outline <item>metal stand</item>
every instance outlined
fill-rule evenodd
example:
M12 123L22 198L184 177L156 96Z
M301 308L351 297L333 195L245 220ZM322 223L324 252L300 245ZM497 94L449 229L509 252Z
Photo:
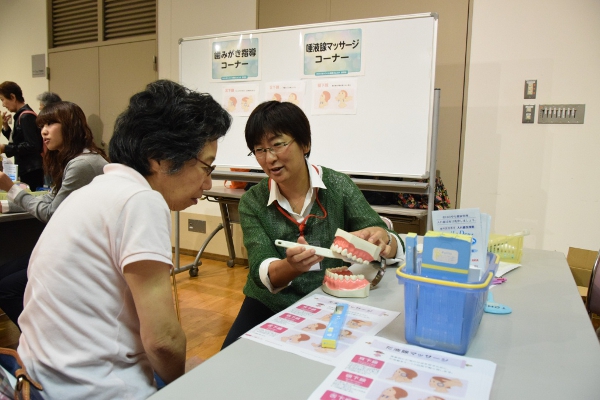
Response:
M219 205L223 221L222 226L225 231L226 242L230 259L226 263L228 267L232 268L235 264L235 249L233 244L233 240L231 224L232 223L231 218L230 212L228 204L223 202L219 201Z
M434 89L434 104L432 122L432 131L431 146L428 189L428 201L427 224L427 231L432 230L432 213L434 209L435 201L436 177L436 159L437 143L439 119L440 95L441 89Z
M231 268L235 265L235 250L232 237L233 237L231 223L239 223L239 214L237 210L237 205L241 196L239 193L235 199L222 196L212 196L209 194L205 199L211 202L218 202L222 218L222 222L210 233L203 243L197 254L194 262L184 266L180 266L179 258L180 248L180 217L179 212L175 212L175 246L174 274L189 270L189 274L192 278L198 276L198 267L203 264L200 259L204 251L212 239L220 230L224 229L227 248L230 259L225 264Z
M198 276L198 267L203 264L200 259L204 251L208 244L217 233L223 228L223 224L219 224L207 238L206 238L198 252L196 257L193 263L185 265L180 267L177 259L176 262L177 266L174 270L174 274L175 274L189 270L190 277L194 277ZM230 265L230 259L226 264L231 267L234 265ZM176 244L176 253L177 249L178 242Z

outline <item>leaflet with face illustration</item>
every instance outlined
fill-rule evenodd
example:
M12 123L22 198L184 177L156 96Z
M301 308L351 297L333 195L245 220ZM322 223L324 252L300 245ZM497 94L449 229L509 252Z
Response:
M470 358L396 342L379 337L363 336L344 357L344 362L339 364L334 370L312 394L309 400L388 400L401 399L412 400L489 399L496 367L495 363L486 360Z
M325 295L315 294L296 303L255 327L242 336L248 339L330 365L336 365L345 353L362 337L366 335L375 335L397 317L401 313L343 300L349 305L344 327L341 331L336 348L322 348L321 343L326 327L340 299Z

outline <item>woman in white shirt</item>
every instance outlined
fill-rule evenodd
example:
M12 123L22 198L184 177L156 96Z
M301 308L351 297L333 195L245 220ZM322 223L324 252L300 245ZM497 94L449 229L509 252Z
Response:
M54 399L145 399L158 389L154 374L167 384L184 374L186 339L174 309L170 280L172 264L170 211L180 211L194 204L212 184L210 176L217 151L217 141L230 127L231 117L210 95L193 92L174 82L163 80L149 84L145 90L131 97L128 108L118 117L109 147L111 163L104 168L104 174L70 196L57 211L42 234L33 252L29 268L30 276L25 295L25 308L19 321L22 331L18 352L32 378L43 384L45 396Z

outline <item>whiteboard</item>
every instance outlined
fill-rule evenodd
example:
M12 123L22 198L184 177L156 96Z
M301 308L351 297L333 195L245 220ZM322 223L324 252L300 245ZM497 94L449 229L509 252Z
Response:
M410 15L286 27L180 39L180 82L190 89L209 93L222 104L224 86L258 84L258 103L269 99L265 98L269 83L287 81L304 81L305 100L301 105L311 124L312 138L310 162L350 174L419 178L428 178L430 166L437 30L437 14L416 14ZM352 79L356 85L356 114L317 115L312 113L313 78L303 77L303 39L308 32L350 30L361 29L363 74L355 76L326 77L326 79ZM220 38L245 37L259 37L260 47L259 54L260 74L257 80L250 81L222 82L212 78L212 42ZM244 136L244 129L248 116L233 116L233 126L219 144L216 165L224 167L261 169L255 159L249 156Z

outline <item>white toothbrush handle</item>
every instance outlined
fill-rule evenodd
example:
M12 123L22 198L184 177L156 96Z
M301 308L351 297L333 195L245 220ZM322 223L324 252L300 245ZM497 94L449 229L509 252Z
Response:
M342 258L329 249L325 248L292 242L277 239L275 241L275 245L286 248L300 247L304 247L306 249L315 249L315 254L323 257L330 258Z

